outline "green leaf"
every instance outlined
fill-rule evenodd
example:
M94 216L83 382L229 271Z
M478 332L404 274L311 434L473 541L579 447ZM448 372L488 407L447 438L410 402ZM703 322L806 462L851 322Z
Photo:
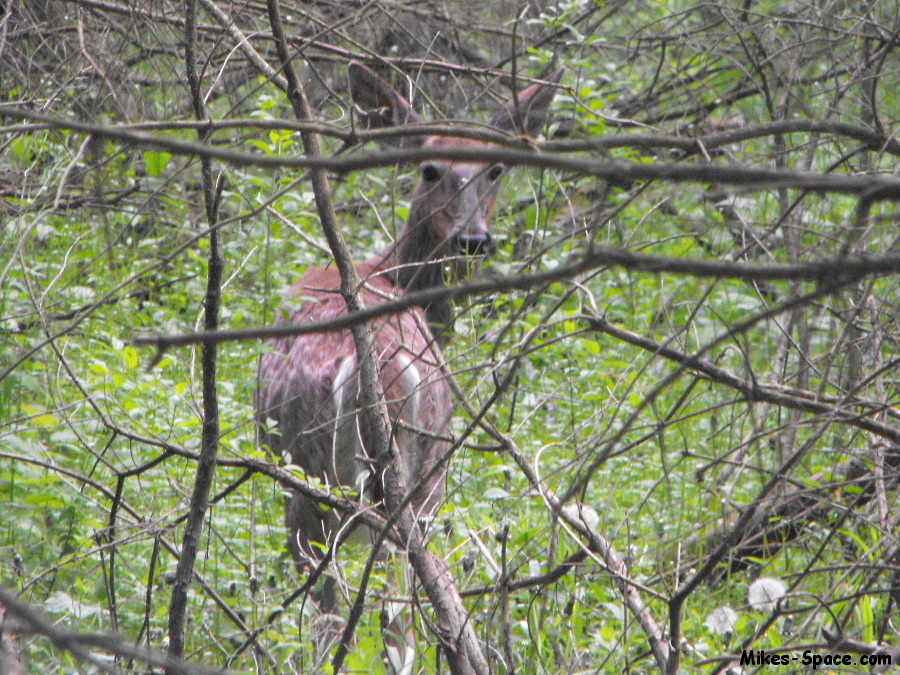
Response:
M58 426L59 422L58 418L52 413L46 411L46 409L40 406L29 404L23 404L22 409L26 414L34 416L31 421L38 426L46 428Z
M108 375L109 371L107 366L103 362L98 360L94 360L88 367L94 373L98 375L104 376Z
M58 495L49 493L32 493L23 500L26 505L36 506L56 509L65 507L66 504Z
M138 368L140 363L138 352L133 346L127 345L122 351L122 356L126 364L130 368Z
M162 175L167 169L169 164L173 158L173 154L163 151L155 151L152 150L144 152L144 160L147 170L148 175L154 177Z

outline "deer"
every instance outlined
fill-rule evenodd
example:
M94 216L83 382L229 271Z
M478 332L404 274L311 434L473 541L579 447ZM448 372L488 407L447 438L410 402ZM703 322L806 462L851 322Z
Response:
M336 491L345 485L366 495L367 502L383 508L383 488L362 411L356 345L349 330L275 339L260 361L256 402L259 443ZM441 368L453 321L450 302L438 300L374 320L372 330L379 373L401 471L412 494L409 501L421 525L433 519L445 493L447 456L452 446L451 422L454 406L451 389ZM367 308L407 293L444 285L444 269L449 259L482 259L496 248L491 232L499 185L507 170L503 164L429 159L422 162L406 226L393 243L356 267L364 286L359 291ZM372 70L356 61L348 65L349 92L360 121L367 129L382 129L423 122L408 100ZM285 520L292 556L300 568L318 564L343 525L339 514L294 490L288 497ZM280 324L301 324L332 319L348 313L336 267L329 266L310 269L288 293ZM524 89L494 116L489 126L506 134L536 136L546 125L561 69L542 82ZM316 634L317 658L322 659L338 636L340 626L338 590L333 576L328 576L313 597L317 604ZM415 145L425 148L489 148L492 144L464 137L424 136L403 139L404 146ZM408 645L388 647L388 661L394 673L409 673L414 650Z

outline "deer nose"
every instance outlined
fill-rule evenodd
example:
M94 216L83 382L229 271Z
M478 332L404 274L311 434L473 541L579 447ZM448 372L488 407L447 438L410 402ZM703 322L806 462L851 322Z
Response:
M494 252L494 243L489 233L478 234L458 233L453 238L453 244L457 252L466 255L488 255Z

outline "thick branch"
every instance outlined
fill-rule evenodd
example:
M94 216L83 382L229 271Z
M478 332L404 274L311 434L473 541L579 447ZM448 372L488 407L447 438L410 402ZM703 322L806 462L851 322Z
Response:
M687 155L698 154L701 148L707 152L736 143L785 133L829 134L835 137L847 137L858 141L870 149L900 156L900 141L893 137L887 137L863 126L829 120L801 119L760 124L718 133L690 137L649 134L608 134L603 136L550 141L537 144L542 151L550 153L596 152L619 148L680 150ZM346 127L314 120L302 121L277 119L235 118L199 121L147 121L116 125L110 128L128 131L164 131L206 129L215 131L239 129L307 131L341 140L348 144L365 144L369 142L385 142L424 135L461 137L493 143L506 147L521 148L521 139L511 137L490 127L432 122L369 130ZM52 123L31 124L0 127L0 134L27 133L55 128Z
M594 247L569 264L538 272L478 279L450 286L442 286L404 294L399 297L329 321L286 326L211 332L196 332L164 336L142 336L135 338L134 344L155 347L162 350L204 342L265 339L344 330L360 323L438 301L457 300L469 297L516 290L528 290L548 284L567 281L599 268L615 266L639 272L681 274L705 278L736 279L750 281L789 281L830 282L839 279L860 279L868 276L900 273L900 255L865 258L839 258L819 262L789 265L752 265L731 262L694 260L648 255L613 247Z
M881 177L840 175L764 169L710 162L694 164L657 163L651 164L623 161L606 161L509 148L451 148L433 147L414 149L402 149L351 156L317 156L313 155L286 157L268 156L157 136L148 133L60 118L13 106L0 106L0 115L44 123L59 129L66 129L131 144L161 148L176 155L208 157L237 166L255 166L263 168L314 169L341 173L394 165L398 163L419 163L427 159L495 163L503 163L513 166L531 166L590 175L619 183L623 181L663 181L731 186L755 190L795 188L815 192L831 192L860 195L879 189L881 199L900 200L900 181Z
M177 567L170 605L169 624L169 651L175 658L184 658L185 626L187 617L188 595L201 542L204 521L209 507L209 497L215 474L220 431L217 383L217 345L204 345L202 351L202 376L203 410L201 450L193 487L181 554ZM218 330L224 260L218 231L214 226L217 219L217 197L210 158L201 158L201 165L207 221L210 228L209 254L206 292L204 300L204 329L212 331ZM191 0L187 5L185 48L186 70L195 117L202 120L205 116L205 108L196 67L196 0ZM210 131L198 130L201 142L209 141Z

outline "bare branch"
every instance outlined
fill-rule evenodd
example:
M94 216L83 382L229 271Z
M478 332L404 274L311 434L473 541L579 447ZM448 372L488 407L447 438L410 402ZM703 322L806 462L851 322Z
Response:
M900 181L876 177L862 177L761 169L721 164L646 164L622 161L601 161L504 148L448 148L432 147L421 149L395 150L344 158L336 156L304 156L286 157L264 156L167 138L130 130L60 119L20 108L0 105L0 115L40 122L58 129L65 129L135 145L161 148L178 155L194 156L215 159L237 166L255 166L263 168L307 169L343 173L393 165L399 163L417 163L427 159L500 163L572 172L614 181L661 181L733 186L752 191L793 188L814 192L832 192L855 195L877 191L881 199L900 200Z
M581 275L601 268L614 266L649 274L670 273L704 278L737 279L756 282L769 281L806 281L838 286L851 280L900 272L900 256L888 256L860 258L840 258L836 260L788 265L754 265L741 263L695 260L648 255L611 247L592 247L573 263L539 272L481 279L444 287L411 292L400 297L347 315L338 319L309 324L226 331L200 332L166 336L137 336L133 341L136 345L155 346L162 351L191 344L263 339L342 330L361 323L435 301L448 299L459 300L493 293L526 290L575 279Z

